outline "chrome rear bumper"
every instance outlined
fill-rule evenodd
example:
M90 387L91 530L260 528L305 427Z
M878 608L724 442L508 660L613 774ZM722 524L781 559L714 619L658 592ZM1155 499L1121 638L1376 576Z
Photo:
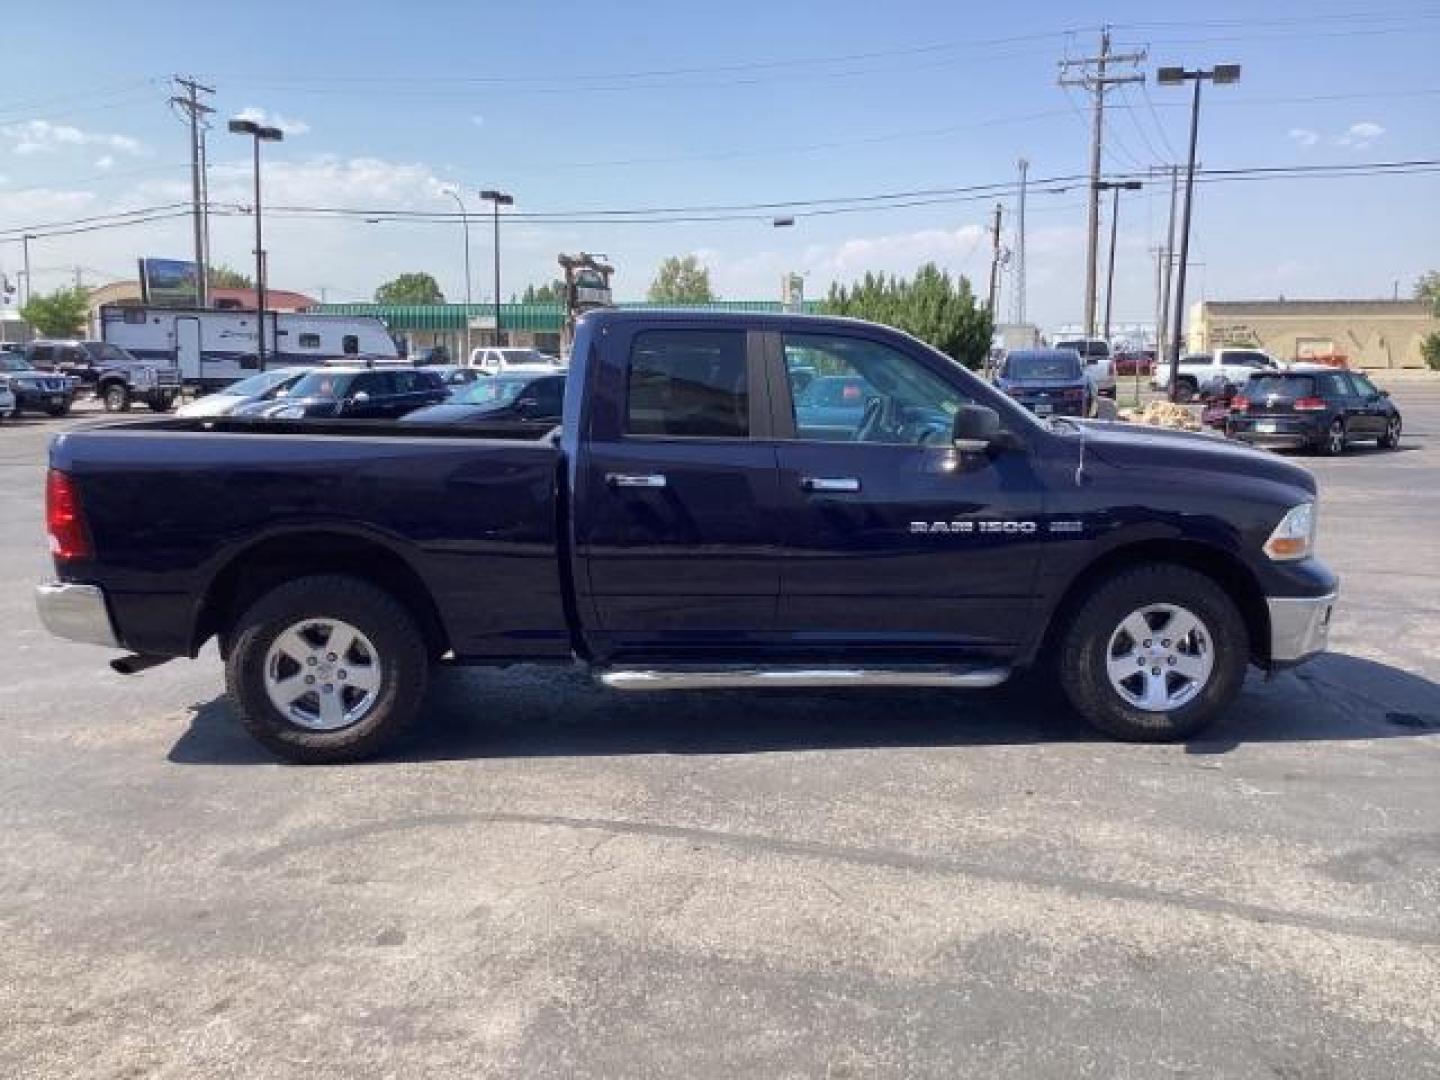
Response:
M1279 664L1294 663L1326 649L1332 611L1339 591L1318 597L1284 598L1267 597L1271 632L1270 661Z
M59 637L78 642L117 648L122 648L109 614L103 591L98 586L56 582L37 585L35 592L36 605L42 623L49 632Z

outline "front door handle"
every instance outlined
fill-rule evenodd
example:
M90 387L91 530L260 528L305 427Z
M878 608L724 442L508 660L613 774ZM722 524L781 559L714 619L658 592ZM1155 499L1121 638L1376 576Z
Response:
M606 478L607 484L613 487L655 489L662 489L667 487L667 478L662 474L635 474L607 473Z
M802 489L809 492L852 493L860 491L861 485L859 478L849 477L802 477L801 482Z

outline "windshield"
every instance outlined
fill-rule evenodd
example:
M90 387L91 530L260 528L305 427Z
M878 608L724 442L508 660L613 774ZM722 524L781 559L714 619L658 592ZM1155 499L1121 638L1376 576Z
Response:
M520 393L531 384L529 380L519 379L491 378L477 381L471 384L463 391L456 394L452 400L466 404L503 406L510 403L519 397Z
M226 395L241 397L253 397L262 395L275 387L295 378L297 373L287 369L279 369L254 375L230 385L220 392Z
M1308 375L1257 375L1252 377L1245 383L1244 392L1248 397L1262 397L1272 395L1287 397L1296 397L1309 396L1315 394L1315 379Z
M538 364L545 363L546 359L539 351L534 349L505 348L499 350L506 364Z
M343 396L353 378L353 374L328 372L321 371L304 375L292 388L289 396L293 398L338 398Z
M1008 357L1002 370L1002 378L1017 381L1072 381L1080 378L1080 366L1078 358L1072 354L1033 354L1015 353Z

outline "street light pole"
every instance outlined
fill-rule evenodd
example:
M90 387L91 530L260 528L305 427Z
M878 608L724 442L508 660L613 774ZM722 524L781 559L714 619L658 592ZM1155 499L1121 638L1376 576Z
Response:
M267 299L266 294L266 261L264 257L262 221L260 157L260 142L265 141L283 141L283 132L277 127L261 125L251 120L233 119L228 122L228 131L251 136L253 141L253 172L254 194L257 319L257 358L260 371L265 369L266 357L265 331Z
M1107 287L1104 320L1104 340L1108 343L1110 339L1113 304L1113 293L1118 220L1119 195L1121 190L1140 190L1143 184L1137 180L1123 182L1101 182L1096 185L1097 191L1111 190L1112 194L1112 213L1107 272Z
M29 242L34 238L32 234L22 234L23 269L25 284L23 295L22 308L27 305L32 295L32 287Z
M468 216L462 197L456 189L446 189L443 193L455 199L460 210L464 237L465 296L466 300L465 325L465 358L463 362L468 364L471 350L470 309L472 302L470 238Z
M481 200L492 201L493 213L494 251L494 303L495 341L496 345L501 344L500 331L501 303L500 280L500 249L499 234L500 206L505 205L513 205L514 200L512 195L493 189L480 191Z
M1178 373L1182 339L1185 294L1193 204L1194 178L1198 136L1198 124L1202 82L1208 79L1220 86L1240 81L1241 65L1217 65L1210 70L1200 69L1188 70L1181 67L1160 68L1157 74L1157 82L1163 86L1180 85L1187 81L1194 82L1184 204L1175 288L1169 381L1169 399L1176 402L1179 388Z

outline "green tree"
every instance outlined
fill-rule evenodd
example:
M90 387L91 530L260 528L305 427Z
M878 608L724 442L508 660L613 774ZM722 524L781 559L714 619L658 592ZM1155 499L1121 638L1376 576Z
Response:
M652 303L691 304L710 302L716 298L711 286L708 269L693 255L687 255L682 258L674 256L666 258L661 264L647 292L647 297Z
M523 295L523 302L528 304L537 303L563 303L565 298L565 286L563 280L556 279L538 287L532 284L527 286Z
M1440 271L1431 271L1424 274L1418 279L1414 288L1414 295L1416 299L1427 300L1431 302L1437 316L1440 317Z
M1433 370L1440 371L1440 330L1429 334L1421 341L1421 354L1427 366Z
M930 344L968 368L979 368L991 346L994 328L992 315L978 302L969 281L964 275L955 280L932 263L925 263L911 280L869 273L849 287L834 283L822 307L826 313L865 319L896 327Z
M253 280L247 275L225 264L220 264L207 267L207 279L210 287L248 289L253 287Z
M20 310L21 317L36 330L41 337L65 337L83 332L89 309L88 292L82 288L61 288L51 293L32 296Z
M376 303L394 305L426 305L441 304L445 302L443 294L435 278L426 272L412 272L403 274L377 288L374 295Z

